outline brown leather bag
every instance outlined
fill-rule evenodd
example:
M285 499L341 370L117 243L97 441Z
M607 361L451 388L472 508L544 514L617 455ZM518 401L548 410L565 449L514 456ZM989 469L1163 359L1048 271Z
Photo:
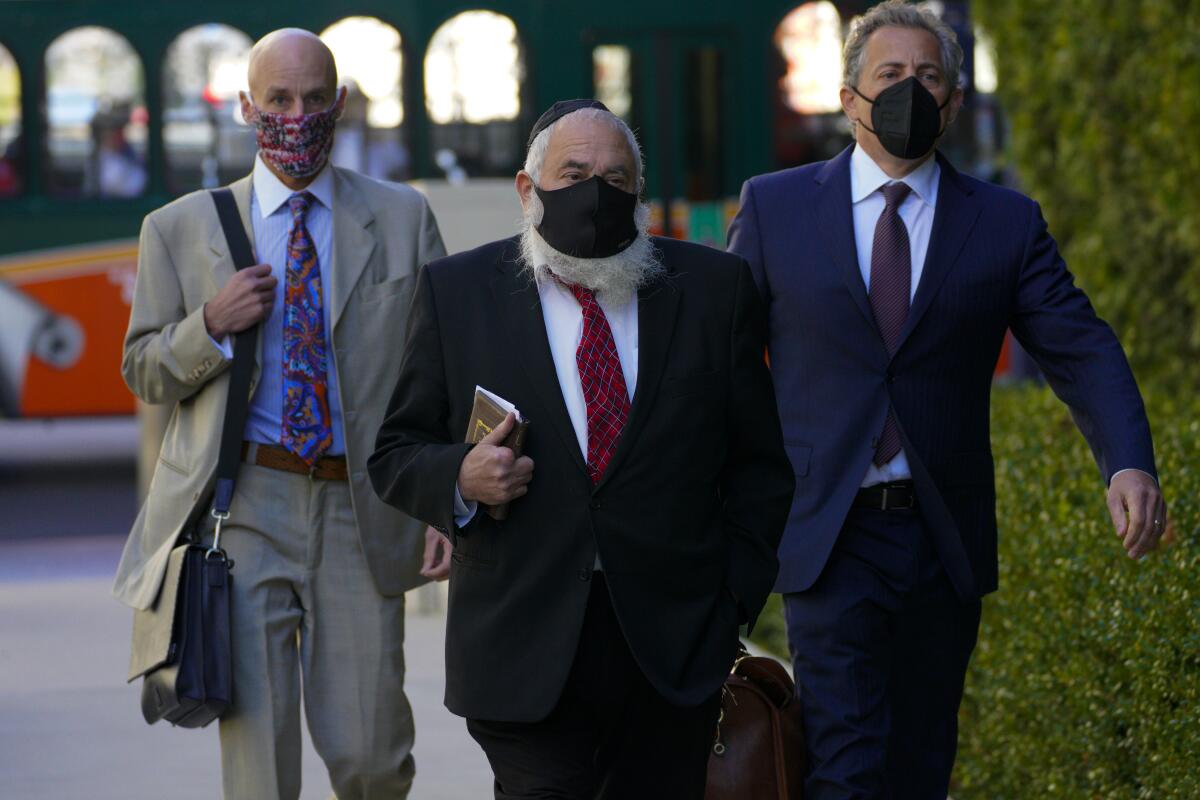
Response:
M751 656L743 649L724 685L717 731L708 764L705 800L801 800L804 769L804 741L799 700L795 696L794 683L783 666L769 658Z

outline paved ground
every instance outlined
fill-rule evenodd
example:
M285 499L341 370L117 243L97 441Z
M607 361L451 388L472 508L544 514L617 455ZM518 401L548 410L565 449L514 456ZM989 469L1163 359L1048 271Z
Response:
M0 540L107 534L123 535L129 528L137 510L136 471L135 462L138 438L137 421L131 417L45 420L0 420L0 529Z
M131 614L108 596L109 582L123 541L120 536L15 538L0 535L0 797L57 800L188 800L219 797L218 745L215 727L203 730L172 729L163 723L148 727L140 717L138 684L125 685ZM469 800L490 797L491 776L482 754L467 734L462 721L442 708L442 614L420 612L420 601L410 594L407 626L408 690L417 723L417 779L411 800ZM306 740L303 800L327 798L331 791L321 763Z

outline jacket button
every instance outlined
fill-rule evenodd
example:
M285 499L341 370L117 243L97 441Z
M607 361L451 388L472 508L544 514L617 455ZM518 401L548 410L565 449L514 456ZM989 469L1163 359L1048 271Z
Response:
M601 509L601 504L599 500L592 500L589 504L589 508L594 511Z
M894 373L889 372L887 375L887 382L890 384L895 384L897 377Z
M592 570L585 568L578 571L578 576L579 580L585 582L591 579Z

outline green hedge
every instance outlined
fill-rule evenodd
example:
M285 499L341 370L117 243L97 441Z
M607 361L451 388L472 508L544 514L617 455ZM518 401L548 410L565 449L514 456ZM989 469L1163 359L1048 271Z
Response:
M1191 366L1200 360L1200 124L1200 2L1182 0L972 0L972 12L995 43L999 93L1011 124L1012 159L1026 191L1042 203L1050 228L1062 246L1065 257L1097 305L1119 333L1139 374L1150 374L1196 390L1198 372Z
M1200 552L1196 540L1200 478L1194 458L1200 450L1200 401L1148 397L1162 482L1172 517L1169 544L1140 563L1124 557L1104 505L1104 492L1087 449L1064 408L1046 389L998 390L994 401L993 430L1001 537L1001 591L986 600L981 639L971 667L961 720L961 746L955 796L959 798L1200 798Z
M993 433L1000 524L1001 590L985 599L980 642L972 662L961 716L960 749L953 793L957 800L1048 798L1198 798L1200 793L1200 550L1196 540L1200 486L1195 458L1200 449L1200 400L1148 397L1160 471L1172 518L1170 543L1139 563L1125 557L1106 512L1103 487L1090 455L1065 408L1045 388L998 388L993 398ZM755 640L783 654L786 647L777 605L765 613Z

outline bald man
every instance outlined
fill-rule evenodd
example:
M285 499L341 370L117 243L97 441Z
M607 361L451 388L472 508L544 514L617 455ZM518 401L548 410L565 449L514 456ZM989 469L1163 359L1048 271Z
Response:
M137 282L121 366L126 383L141 400L174 407L147 497L130 534L115 581L114 594L136 610L156 603L170 550L189 530L211 538L210 503L228 389L232 335L258 326L258 349L235 496L220 540L233 562L233 705L219 723L225 798L297 798L300 788L300 703L302 686L308 727L339 799L406 797L414 775L412 713L403 691L404 591L448 573L448 551L439 535L380 501L370 487L365 468L403 350L407 312L418 266L445 254L436 223L423 197L408 187L381 183L327 164L333 133L344 102L332 55L315 34L291 29L271 33L253 48L241 111L257 131L259 151L252 174L230 185L259 264L236 272L212 201L205 192L194 192L146 216L141 233Z

